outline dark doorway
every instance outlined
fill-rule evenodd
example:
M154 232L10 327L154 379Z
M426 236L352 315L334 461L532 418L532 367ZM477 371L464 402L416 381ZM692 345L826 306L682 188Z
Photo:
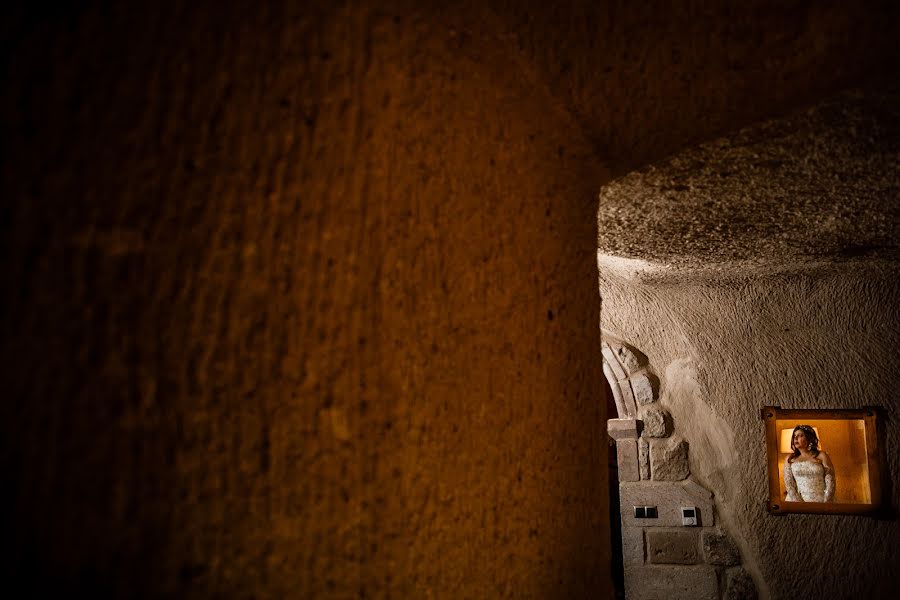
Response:
M624 600L625 596L624 583L624 568L622 542L622 525L620 508L617 454L615 441L608 437L609 448L608 455L609 514L611 558L611 574L616 600ZM613 394L608 381L604 378L604 389L607 411L607 418L617 418L618 416Z

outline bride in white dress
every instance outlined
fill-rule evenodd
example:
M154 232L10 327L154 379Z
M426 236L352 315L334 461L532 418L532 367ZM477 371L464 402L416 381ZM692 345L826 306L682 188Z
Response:
M786 501L801 502L833 502L835 489L834 469L827 452L818 449L819 440L813 428L808 425L799 425L793 429L791 445L793 453L784 463L784 480L786 491Z

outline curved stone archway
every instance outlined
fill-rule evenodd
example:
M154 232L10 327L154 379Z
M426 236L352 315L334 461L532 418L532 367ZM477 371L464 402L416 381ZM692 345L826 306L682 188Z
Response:
M658 395L658 380L649 369L646 356L608 332L604 331L602 344L603 358L603 370L613 392L619 419L636 418L639 407L654 402Z
M607 426L608 434L615 440L619 478L619 503L621 507L622 543L626 599L637 600L665 595L670 598L746 599L756 597L756 589L752 579L742 565L741 555L729 532L717 519L713 494L691 477L687 442L678 436L671 415L660 404L660 382L646 355L605 329L602 333L603 370L612 391L617 411L617 418L609 418Z

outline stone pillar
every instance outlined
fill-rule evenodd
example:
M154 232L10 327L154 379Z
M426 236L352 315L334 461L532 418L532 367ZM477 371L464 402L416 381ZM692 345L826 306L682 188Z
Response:
M641 421L634 419L609 419L608 424L608 433L616 441L619 481L640 481L640 472L638 446L638 439L642 425Z

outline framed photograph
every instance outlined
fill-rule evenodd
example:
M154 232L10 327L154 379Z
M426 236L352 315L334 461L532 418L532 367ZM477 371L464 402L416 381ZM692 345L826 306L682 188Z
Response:
M832 514L861 514L878 512L882 507L882 452L879 439L878 409L874 407L849 410L791 410L778 407L763 407L762 416L765 423L769 490L768 508L771 514L805 513Z

